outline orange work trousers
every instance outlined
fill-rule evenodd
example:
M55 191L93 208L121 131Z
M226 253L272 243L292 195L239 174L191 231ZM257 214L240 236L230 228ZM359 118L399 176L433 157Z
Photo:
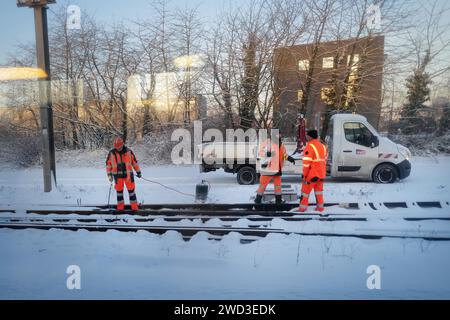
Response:
M117 178L115 186L115 190L117 191L117 210L124 210L125 208L124 195L124 185L127 188L129 195L131 207L132 210L136 211L138 210L138 206L137 199L135 191L135 184L133 180L132 182L132 179L121 178Z
M273 180L274 186L274 190L276 195L281 195L282 193L281 176L266 176L262 175L260 178L260 184L258 189L257 190L257 194L259 195L263 195L266 189L268 184Z
M309 199L310 193L314 190L316 198L316 201L317 205L316 210L321 212L324 211L324 200L323 193L324 185L323 181L320 180L316 182L303 182L302 188L301 192L302 192L301 196L300 209L306 211L307 207L308 209Z

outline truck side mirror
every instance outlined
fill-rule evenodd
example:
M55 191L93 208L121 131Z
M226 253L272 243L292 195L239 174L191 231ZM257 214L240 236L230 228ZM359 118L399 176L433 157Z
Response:
M373 136L373 141L372 139L371 147L374 148L379 146L379 140L377 136Z

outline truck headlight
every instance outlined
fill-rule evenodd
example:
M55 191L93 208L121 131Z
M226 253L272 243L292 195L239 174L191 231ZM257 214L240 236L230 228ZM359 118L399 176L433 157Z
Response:
M401 155L407 160L409 161L410 160L412 155L411 154L411 153L408 148L404 147L399 147L398 150Z

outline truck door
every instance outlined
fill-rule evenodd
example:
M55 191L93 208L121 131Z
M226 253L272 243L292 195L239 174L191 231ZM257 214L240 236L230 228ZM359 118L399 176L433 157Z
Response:
M378 154L378 145L376 135L370 131L366 125L357 121L343 122L344 135L341 144L341 150L337 151L341 153L340 162L338 166L338 176L345 177L370 177L373 167L373 163L377 162Z
M328 128L327 134L325 138L325 142L327 146L328 150L328 156L326 168L327 168L327 175L332 175L333 161L334 161L333 157L334 149L334 119L331 119L329 123Z

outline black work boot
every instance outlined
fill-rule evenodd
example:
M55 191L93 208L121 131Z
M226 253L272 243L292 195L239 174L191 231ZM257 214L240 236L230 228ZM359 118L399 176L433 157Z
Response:
M276 195L275 197L275 201L276 205L280 205L284 203L283 202L282 195Z
M254 202L256 204L261 204L262 202L262 195L258 194L255 199Z

